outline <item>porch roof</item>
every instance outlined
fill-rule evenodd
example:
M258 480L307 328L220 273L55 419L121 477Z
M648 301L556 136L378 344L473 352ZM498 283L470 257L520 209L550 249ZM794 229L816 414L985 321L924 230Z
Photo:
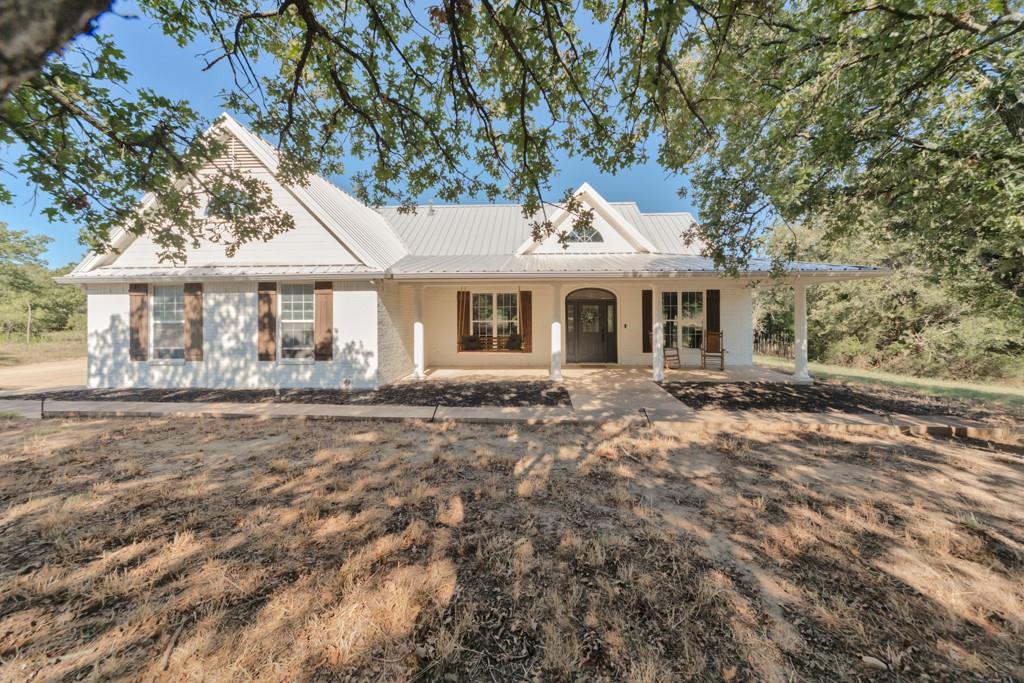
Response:
M539 279L570 279L584 277L605 277L620 278L721 276L725 273L716 267L711 259L693 255L671 254L532 254L518 255L406 256L390 268L388 274L396 279L500 279L509 277ZM787 262L785 273L804 277L837 280L889 275L889 269L867 266L799 262ZM771 273L771 260L754 258L740 275L749 278L768 277Z

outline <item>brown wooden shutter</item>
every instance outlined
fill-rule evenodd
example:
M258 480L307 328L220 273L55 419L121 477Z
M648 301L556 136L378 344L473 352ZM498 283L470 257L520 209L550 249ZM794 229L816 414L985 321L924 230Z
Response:
M716 289L708 289L706 292L706 322L708 331L721 331L720 305L720 290Z
M147 360L150 321L148 299L148 284L129 284L129 295L130 307L129 311L130 327L130 358L134 361L143 361Z
M185 283L184 288L184 295L185 313L184 330L185 360L190 361L203 361L203 285L199 283Z
M652 341L651 337L653 324L653 291L645 289L642 293L642 352L647 353L652 352Z
M522 337L522 351L528 353L532 351L532 291L522 291L519 293L520 305L520 333Z
M263 361L276 361L276 331L277 285L273 282L259 282L258 287L258 360Z
M457 349L461 351L462 339L470 334L470 291L457 291Z
M319 281L314 283L314 360L331 360L333 356L333 283L329 281Z

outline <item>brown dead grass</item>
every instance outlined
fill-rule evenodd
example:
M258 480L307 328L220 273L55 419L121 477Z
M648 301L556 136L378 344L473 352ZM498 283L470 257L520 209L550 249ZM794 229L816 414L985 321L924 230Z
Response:
M6 421L0 431L0 675L2 680L459 680L831 680L860 677L1003 680L1024 678L1024 465L1021 449L947 441L782 435L675 435L650 428L508 427L438 424L208 420Z

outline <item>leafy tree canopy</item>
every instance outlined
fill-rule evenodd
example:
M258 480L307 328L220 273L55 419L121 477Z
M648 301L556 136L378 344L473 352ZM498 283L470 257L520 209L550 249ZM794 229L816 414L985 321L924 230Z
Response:
M351 177L358 197L370 203L406 203L427 190L448 201L470 193L519 199L531 216L550 194L556 152L584 155L611 173L643 159L645 140L660 133L659 161L667 170L688 174L703 221L693 236L719 264L735 269L760 248L768 228L781 222L813 221L829 240L864 232L878 245L901 240L920 253L923 265L981 304L1019 316L1024 309L1024 181L1024 94L1021 87L1024 21L1019 2L877 0L723 2L446 0L419 8L395 1L141 0L140 7L182 45L208 45L206 69L231 69L235 85L223 95L228 108L246 115L256 130L278 140L283 156L282 182L301 182L307 172L344 173L342 158L371 159L371 170ZM170 258L179 258L187 243L203 238L221 241L228 250L290 228L290 219L272 206L265 185L232 171L202 172L221 150L191 106L144 90L125 98L116 87L127 79L122 55L109 37L96 36L48 59L27 81L21 75L0 105L0 142L19 146L18 170L55 199L52 216L82 224L84 242L94 249L107 248L115 225L150 234ZM209 193L222 213L213 224L197 210ZM143 191L158 199L139 214L133 205ZM538 237L552 228L542 219L534 227Z
M964 379L1008 379L1019 383L1024 377L1024 329L1017 320L960 300L949 286L920 266L921 253L904 241L892 241L880 246L864 234L855 234L840 240L825 240L822 228L798 226L777 229L769 240L767 249L780 255L790 250L795 242L801 254L818 261L845 262L858 259L894 269L892 277L846 282L808 290L810 356L814 359L838 365L880 369L919 376ZM793 327L793 296L790 288L759 288L755 298L755 324L759 335L791 334Z
M34 311L33 333L68 329L83 321L85 308L85 297L83 292L75 287L54 283L54 276L66 273L71 267L50 270L44 263L42 255L51 239L45 236L32 236L23 231L13 230L0 221L0 331L9 336L14 331L23 332L27 323L27 311L30 304Z

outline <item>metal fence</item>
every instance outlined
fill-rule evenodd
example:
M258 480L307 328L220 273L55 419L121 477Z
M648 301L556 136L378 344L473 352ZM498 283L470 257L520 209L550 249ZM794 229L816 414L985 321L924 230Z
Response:
M781 333L765 334L755 332L754 339L754 354L761 355L788 358L794 358L794 342L793 335L788 333Z

